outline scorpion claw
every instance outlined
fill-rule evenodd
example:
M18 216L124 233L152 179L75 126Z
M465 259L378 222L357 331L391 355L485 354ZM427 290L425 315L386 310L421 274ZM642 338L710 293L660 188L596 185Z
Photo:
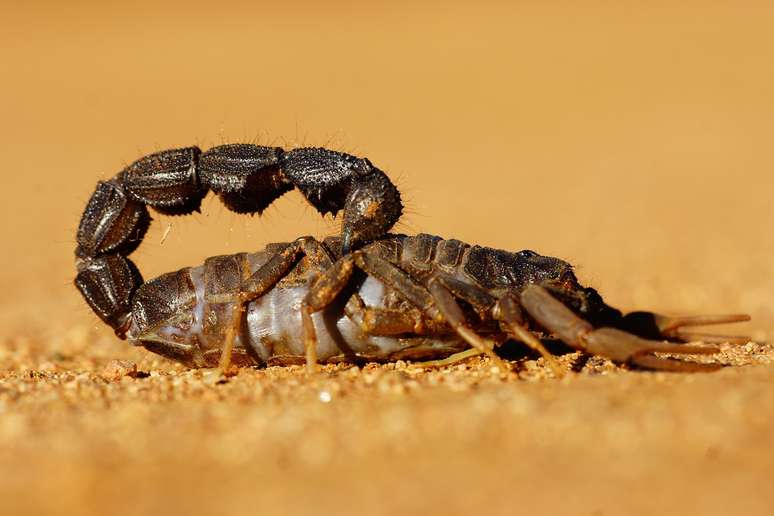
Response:
M667 338L684 342L694 342L699 341L718 344L722 343L745 344L750 341L749 336L728 335L696 332L684 329L700 326L724 324L749 321L751 316L744 314L729 314L686 316L667 316L650 312L632 312L625 316L621 324L617 326L625 330L647 338Z
M713 354L719 352L719 349L713 346L705 346L689 345L645 339L614 328L599 328L577 338L585 350L591 353L604 356L619 362L639 363L637 359L648 356L653 352L697 355L702 354ZM644 362L652 362L651 359Z
M533 318L573 348L608 358L618 363L627 363L651 369L671 371L711 371L717 368L691 362L683 363L654 356L653 352L681 354L713 354L719 352L718 347L679 344L648 339L618 328L604 327L595 329L591 324L579 317L542 287L530 284L521 294L521 304Z
M663 334L669 338L685 342L701 342L713 344L722 344L726 343L738 345L746 344L752 340L749 336L741 335L730 335L706 333L686 331L677 329Z

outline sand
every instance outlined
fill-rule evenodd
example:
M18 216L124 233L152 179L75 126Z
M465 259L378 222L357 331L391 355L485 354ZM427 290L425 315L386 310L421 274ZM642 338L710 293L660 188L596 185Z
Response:
M4 8L0 25L2 174L0 300L0 514L470 514L773 513L774 449L774 222L771 136L774 132L774 10L765 3L685 3L678 7L598 3L401 5L361 7L344 3L277 5L183 3L115 8L95 2L67 6L43 3ZM233 140L285 146L321 145L367 157L396 180L408 204L399 231L426 232L509 250L528 248L576 263L578 276L617 307L679 313L747 312L753 321L722 330L751 336L749 345L727 346L711 360L728 365L716 374L688 375L634 371L565 351L559 359L572 373L559 381L532 355L516 353L511 374L498 374L484 358L436 371L409 364L328 367L311 379L299 367L244 369L224 383L206 372L189 370L121 342L92 315L72 286L75 227L97 180L109 178L143 153L196 143L204 148ZM337 233L338 221L322 219L293 192L258 217L237 217L210 195L195 217L156 216L145 242L133 256L146 278L225 253L256 250L271 242Z

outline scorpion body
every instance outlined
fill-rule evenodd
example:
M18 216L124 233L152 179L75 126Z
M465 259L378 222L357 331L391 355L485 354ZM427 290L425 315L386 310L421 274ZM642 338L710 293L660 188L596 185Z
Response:
M535 334L552 334L573 348L644 368L683 371L714 370L717 366L661 357L653 353L704 354L718 351L716 347L688 345L662 341L746 342L747 338L700 334L685 329L692 326L748 320L746 315L668 317L648 312L623 313L607 305L594 289L580 285L569 262L528 251L508 252L424 234L409 236L387 233L401 214L400 194L386 175L365 159L319 148L291 150L233 143L201 153L197 148L173 149L141 158L109 181L98 183L78 227L76 258L79 272L74 282L94 311L121 336L164 356L197 367L305 362L310 370L319 362L459 358L485 352L499 367L507 367L493 349L507 340L521 341L542 355L559 375L561 370ZM208 189L217 192L227 207L238 212L260 213L269 203L295 186L320 213L344 211L341 235L321 242L306 236L287 244L271 244L261 252L212 257L204 265L166 274L145 283L127 255L139 244L150 220L146 205L164 213L181 214L196 210Z
M192 366L213 367L219 363L223 345L238 308L240 288L244 280L254 274L288 244L272 244L260 252L211 257L201 266L182 269L147 282L138 289L132 309L132 323L127 334L128 339L153 351ZM402 298L371 276L362 279L347 292L357 304L335 303L312 315L317 341L316 354L320 362L361 361L378 361L438 358L466 349L469 345L452 332L414 332L414 320L410 330L383 328L378 331L368 327L367 316L358 310L361 306L379 312L408 313L412 310ZM246 304L238 314L240 331L234 336L231 362L244 365L304 363L305 353L301 307L315 277L322 271L319 254L301 258L290 272L269 291ZM320 245L320 252L329 253L341 246L339 238L330 238ZM394 237L394 244L401 245L411 237ZM308 236L302 241L313 242Z

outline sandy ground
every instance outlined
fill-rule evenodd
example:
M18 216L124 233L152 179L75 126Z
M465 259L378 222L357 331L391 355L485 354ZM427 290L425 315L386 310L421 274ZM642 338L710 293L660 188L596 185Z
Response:
M513 5L448 3L365 8L346 3L268 5L194 2L114 8L100 3L71 5L41 2L2 9L0 59L5 68L0 86L0 154L2 158L0 295L0 514L107 514L490 513L610 514L633 513L771 514L774 510L774 346L774 222L771 136L774 132L774 10L769 3L700 2L646 7L641 3L561 2ZM366 156L396 179L409 205L399 231L432 233L511 250L529 248L574 262L581 278L621 309L652 309L670 313L748 312L754 320L727 331L749 334L755 342L725 350L713 359L730 366L707 376L630 372L601 360L562 355L562 362L577 372L556 381L539 360L517 354L513 373L502 377L478 359L437 372L405 364L331 368L311 379L295 367L242 371L224 384L125 345L98 322L72 287L75 227L94 185L143 154L169 147L247 141L286 146L321 145ZM307 233L322 237L337 232L337 221L322 220L293 192L259 218L238 217L208 196L199 215L182 218L157 216L143 246L133 255L146 278L223 253L253 250Z

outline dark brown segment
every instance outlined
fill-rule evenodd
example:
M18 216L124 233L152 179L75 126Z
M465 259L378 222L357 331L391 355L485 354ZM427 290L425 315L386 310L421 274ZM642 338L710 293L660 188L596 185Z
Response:
M228 208L238 213L260 213L275 200L294 187L285 177L280 170L279 161L283 153L282 148L261 146L250 144L229 144L212 148L202 154L199 160L199 171L202 183L217 194Z
M240 292L246 268L246 253L212 257L206 260L204 266L205 302L203 309L203 334L206 342L200 343L201 349L220 349L226 338L228 329L233 322L234 312L241 301L238 296Z
M436 245L441 239L440 237L426 234L419 234L413 237L406 238L403 243L402 261L416 268L423 269L429 269L432 265L434 249Z
M126 255L130 254L141 242L150 222L150 217L145 206L129 199L121 185L112 180L98 182L97 186L88 203L80 221L77 233L78 248L76 252L79 257L92 257L114 251Z
M577 349L585 349L581 338L593 330L593 325L578 317L568 308L552 296L542 287L535 285L530 285L521 292L520 299L520 304L535 320L566 343Z
M106 323L116 330L117 334L123 339L125 328L123 327L130 310L133 292L142 284L142 278L138 270L130 260L118 254L111 254L95 258L86 259L81 263L75 281L76 286L94 312Z
M309 309L313 312L321 310L331 303L350 280L353 269L353 261L348 257L344 257L325 270L312 285L308 293L305 297L304 302Z
M331 213L335 215L343 207L354 177L367 176L371 171L371 166L369 161L351 155L322 148L298 148L286 152L280 159L281 167L285 175L293 184L321 214Z
M368 307L363 310L361 329L369 335L373 335L388 336L415 332L417 326L415 320L408 314L401 310L381 308L372 308Z
M369 160L321 148L298 148L285 153L280 160L281 168L285 176L321 214L336 214L343 209L344 213L342 224L342 254L384 235L397 221L402 213L402 205L399 192L384 172L373 166Z
M181 314L192 314L192 310L197 301L195 289L188 268L165 274L147 282L140 287L135 294L132 306L132 312L134 320L138 328L138 335L142 337L143 333L156 327ZM184 330L186 325L182 322L174 325Z
M321 266L323 270L331 265L330 257L322 244L313 238L308 236L299 238L277 252L253 274L242 283L241 292L245 300L255 299L272 288L289 274L304 256L308 257L308 266Z
M478 246L472 246L469 251L464 269L470 278L485 288L520 286L521 269L518 258L515 254L496 249Z
M475 246L470 248L465 259L464 270L471 279L483 287L488 289L504 287L511 288L519 288L532 283L543 283L547 281L574 278L570 264L559 259L547 256L542 256L534 252L526 250L513 253L507 251L485 247Z
M197 161L201 151L196 146L177 149L171 149L144 156L130 165L120 173L119 178L125 186L130 197L165 213L182 214L198 210L202 199L207 191L201 187L197 174Z
M436 253L435 264L444 269L450 272L460 264L465 250L468 246L465 243L455 239L451 239L447 240L442 240L436 244Z
M401 216L403 208L399 191L387 176L380 170L373 168L371 174L366 177L356 179L346 199L342 224L343 254L361 246L366 243L382 236L388 232Z
M482 352L486 353L495 364L504 370L508 369L507 364L495 354L492 348L494 343L484 339L471 328L466 320L463 312L457 301L448 289L439 281L435 277L428 282L428 289L435 303L445 319L458 335L464 339L473 347Z
M336 258L341 257L342 241L340 236L330 236L325 238L322 243L324 248L328 251L329 255Z
M391 263L396 264L400 263L403 248L401 241L395 238L390 238L388 239L378 240L368 246L366 252L371 253Z
M442 272L438 271L434 274L437 281L441 282L451 293L458 298L462 299L474 307L480 314L492 307L497 300L485 290L472 283L460 281L454 277Z
M243 269L246 262L246 253L239 254L210 257L205 261L204 268L204 272L205 292L207 297L216 296L224 294L235 294L239 292L243 281Z
M363 252L355 254L355 263L361 269L379 280L385 285L392 288L412 304L434 319L442 320L442 316L438 311L429 292L403 271L391 263L375 255Z

